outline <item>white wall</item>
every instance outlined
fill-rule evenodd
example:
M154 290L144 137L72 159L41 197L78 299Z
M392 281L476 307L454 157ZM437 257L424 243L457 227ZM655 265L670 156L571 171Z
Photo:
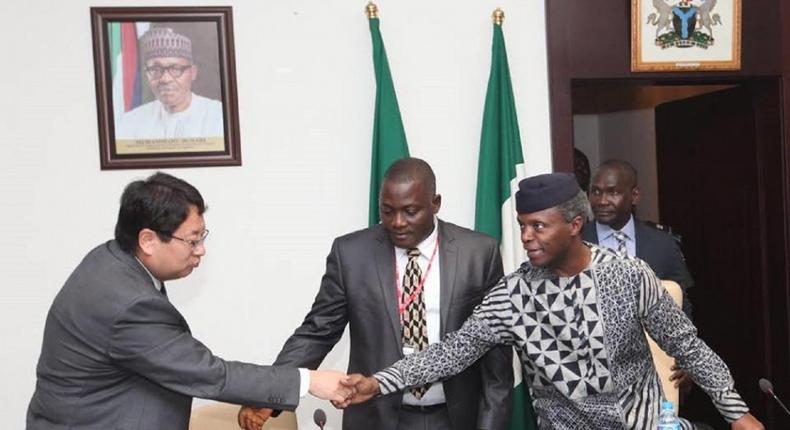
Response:
M601 137L600 124L600 114L579 114L573 116L573 126L574 128L573 141L574 146L580 150L587 156L590 166L591 174L594 174L597 168L603 160L600 156Z
M600 133L602 141L607 143L601 146L600 155L602 161L611 158L622 158L630 162L638 172L640 190L642 194L642 198L637 206L637 213L640 218L648 220L658 221L659 206L658 201L658 187L655 142L655 112L653 108L637 110L609 113L600 116Z
M225 1L233 5L243 167L168 170L199 187L210 206L208 256L192 277L169 284L171 299L190 323L194 334L222 357L265 363L271 362L287 337L300 322L317 290L332 238L366 225L373 95L374 86L369 33L362 0L283 1ZM32 392L46 311L65 278L88 250L111 237L120 194L125 183L151 174L149 170L99 171L89 6L156 5L140 1L60 1L0 2L0 14L6 18L1 30L6 60L0 70L0 129L2 152L0 159L0 236L4 245L0 250L0 330L3 346L0 370L0 420L5 428L23 428L26 406ZM544 16L543 3L506 0L469 2L380 0L382 28L412 154L426 159L435 167L443 200L442 217L464 225L472 225L480 124L490 56L492 9L501 5L507 13L505 28L528 174L551 170ZM348 346L345 339L325 362L324 367L345 369ZM314 407L330 405L306 398L299 415L309 418ZM217 4L211 1L172 1L169 5ZM330 428L339 428L339 414L330 415Z

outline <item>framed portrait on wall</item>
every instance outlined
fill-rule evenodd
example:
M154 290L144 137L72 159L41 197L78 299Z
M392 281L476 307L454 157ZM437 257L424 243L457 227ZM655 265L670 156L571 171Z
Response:
M738 70L741 66L741 0L631 0L631 71L638 72L673 71Z
M101 169L179 167L241 165L232 20L231 7L93 7L91 11L99 134Z

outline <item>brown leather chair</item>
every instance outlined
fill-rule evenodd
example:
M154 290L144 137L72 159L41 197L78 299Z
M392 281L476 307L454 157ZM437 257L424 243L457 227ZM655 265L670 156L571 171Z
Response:
M237 417L240 407L241 406L218 402L196 408L192 412L190 420L189 430L239 430ZM293 412L287 411L283 411L278 417L267 420L263 427L263 430L294 430L298 429L296 416Z

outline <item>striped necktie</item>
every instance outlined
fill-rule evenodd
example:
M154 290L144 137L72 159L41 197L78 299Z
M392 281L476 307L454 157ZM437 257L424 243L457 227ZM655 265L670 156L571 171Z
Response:
M613 234L617 242L617 252L626 255L628 254L626 244L627 235L621 231L615 231Z
M421 351L427 347L428 343L426 318L425 313L425 307L422 290L421 289L414 299L408 303L402 316L402 339L403 345L407 345L414 349L415 353ZM421 280L422 274L421 268L418 264L418 259L421 254L418 248L412 248L407 251L408 259L402 283L403 287L403 300L406 301L418 288ZM410 389L413 395L419 400L427 391L428 385Z

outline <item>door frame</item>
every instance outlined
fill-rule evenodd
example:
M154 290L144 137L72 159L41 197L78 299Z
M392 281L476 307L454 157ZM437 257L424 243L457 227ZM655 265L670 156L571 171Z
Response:
M784 253L784 285L776 286L777 302L772 309L784 310L784 324L771 333L772 372L777 392L790 393L790 290L790 235L790 146L790 136L788 132L790 121L790 27L782 24L790 21L790 1L778 0L752 0L750 7L744 9L742 19L742 65L739 71L670 73L631 73L630 68L630 3L626 0L601 0L594 2L580 2L576 0L544 0L548 68L550 117L553 170L571 172L573 168L573 131L572 90L574 81L590 79L699 84L755 79L781 79L779 99L781 108L779 129L781 161L783 229ZM770 427L775 422L784 423L787 418L770 398L764 399L767 412L764 423Z

